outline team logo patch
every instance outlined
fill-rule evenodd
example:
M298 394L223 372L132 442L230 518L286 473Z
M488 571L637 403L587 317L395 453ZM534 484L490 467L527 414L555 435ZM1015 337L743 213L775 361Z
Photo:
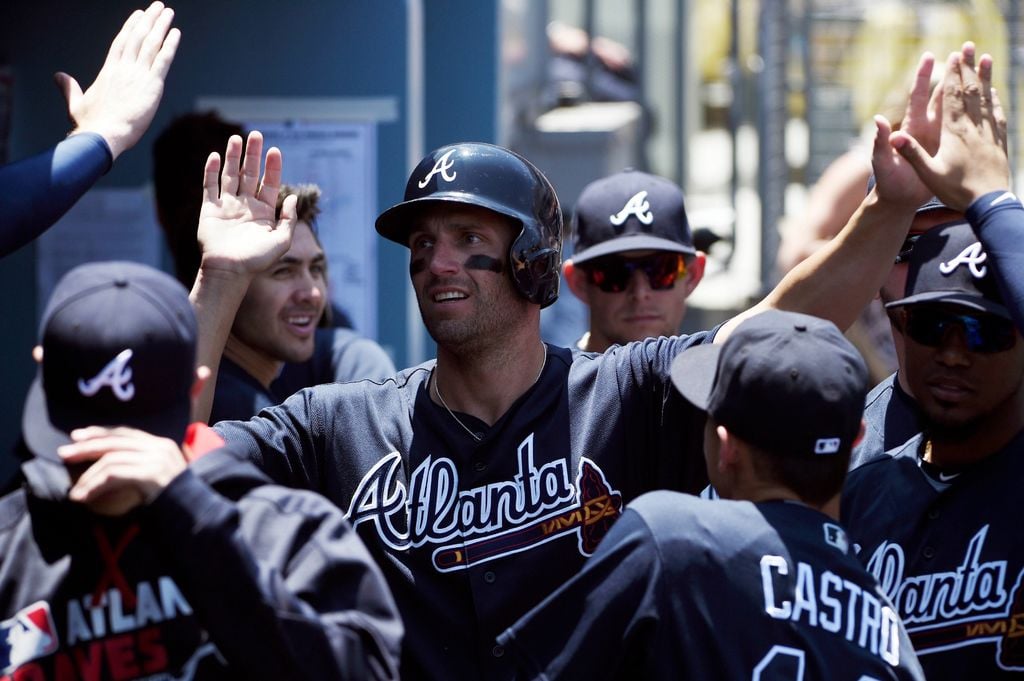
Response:
M653 221L653 214L650 209L650 204L647 200L648 191L643 190L632 196L618 213L609 217L611 224L615 226L621 226L631 214L640 222L645 225L650 225Z
M455 180L457 176L456 172L449 172L454 166L454 161L450 157L455 153L455 149L451 149L438 158L430 172L418 183L418 187L422 189L426 187L435 175L440 174L441 178L447 182L451 182Z
M987 254L982 250L982 246L980 242L975 242L965 248L955 257L947 262L940 263L938 266L940 272L944 275L951 275L960 265L966 265L969 269L970 274L976 279L980 279L986 276L987 272L987 266L983 264L987 261Z
M57 651L59 643L49 604L45 602L38 602L18 612L11 618L0 622L0 672L7 674L25 663L47 656Z
M427 545L435 546L430 557L437 572L451 572L527 550L562 537L575 536L580 554L589 557L623 509L622 494L611 487L599 465L583 457L574 476L570 477L567 459L558 459L536 467L533 458L533 434L520 443L517 454L517 474L511 479L460 491L457 468L452 459L427 457L411 474L408 491L400 479L402 457L396 452L381 460L360 481L346 515L354 526L370 522L383 544L400 551Z
M125 349L113 359L94 377L90 379L79 379L77 386L82 395L88 397L94 396L103 387L109 387L117 399L123 402L129 401L134 397L135 388L132 382L132 369L128 366L134 352L130 349Z

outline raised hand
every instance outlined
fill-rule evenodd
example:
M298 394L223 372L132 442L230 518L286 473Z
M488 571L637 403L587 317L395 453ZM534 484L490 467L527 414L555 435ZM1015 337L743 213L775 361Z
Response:
M150 503L187 465L185 457L176 443L172 440L127 427L109 428L94 426L71 431L72 443L59 448L58 453L65 464L90 464L72 485L68 495L71 500L85 505L98 514L112 516L121 515L139 506Z
M228 141L223 164L218 153L211 153L205 167L204 194L199 223L198 236L202 252L202 273L203 277L218 276L253 275L265 270L275 263L289 248L295 220L295 196L289 196L283 203L280 220L275 219L275 207L281 184L282 162L280 151L276 148L267 150L263 178L260 182L260 169L263 141L261 133L254 131L249 134L243 162L241 137L233 136Z
M107 57L94 82L83 92L76 79L63 72L55 73L55 79L67 102L69 117L75 126L73 132L95 131L106 140L115 159L138 141L151 123L163 92L165 79L180 40L180 30L169 28L175 13L158 1L151 4L145 12L137 10L129 17L111 44Z
M872 152L872 163L878 197L893 203L902 203L916 207L925 202L933 194L917 175L912 166L893 149L890 140L894 134L890 122L883 116L875 116L876 135ZM901 129L914 136L927 148L933 150L938 147L942 122L942 99L940 87L931 88L930 81L934 63L934 56L926 51L919 61L914 81L908 100Z
M996 92L991 86L992 60L988 54L982 55L975 70L973 43L966 43L961 52L954 52L949 57L946 74L941 87L943 99L943 115L940 143L937 150L930 150L911 134L897 133L891 138L891 144L913 168L923 182L945 204L963 213L975 199L989 192L1010 188L1009 164L1006 152L1006 120Z

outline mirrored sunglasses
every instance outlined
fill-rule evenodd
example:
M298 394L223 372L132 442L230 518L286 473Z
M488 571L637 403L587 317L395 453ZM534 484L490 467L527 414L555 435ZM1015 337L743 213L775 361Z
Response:
M675 282L686 275L686 266L683 254L668 252L632 258L616 255L605 256L579 266L586 272L589 281L604 292L613 293L624 292L627 288L634 272L639 270L646 274L648 283L652 290L665 290L673 288Z
M905 334L919 344L931 347L940 346L950 328L961 327L969 352L988 354L1006 351L1016 344L1016 334L1013 322L995 315L983 313L958 313L943 308L924 306L907 306L906 317Z

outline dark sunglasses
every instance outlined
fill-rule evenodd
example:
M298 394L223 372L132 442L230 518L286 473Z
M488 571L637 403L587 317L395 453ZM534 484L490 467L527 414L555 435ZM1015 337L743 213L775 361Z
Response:
M615 255L605 256L581 265L591 283L604 292L613 293L622 292L626 290L632 277L633 272L639 270L646 274L649 285L652 290L665 290L673 288L675 281L685 276L687 270L683 254L667 252L632 258Z
M913 234L909 234L905 239L895 259L894 264L900 264L908 261L915 244L920 237L922 233L917 233Z
M1016 343L1016 334L1013 322L991 314L979 313L956 313L942 308L918 306L907 306L906 317L905 334L919 344L931 347L939 347L948 331L954 325L961 327L969 351L986 354L1002 352L1011 349Z

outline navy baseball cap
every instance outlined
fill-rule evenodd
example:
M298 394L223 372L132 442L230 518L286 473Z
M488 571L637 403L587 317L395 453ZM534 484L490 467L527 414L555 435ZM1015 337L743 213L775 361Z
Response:
M56 447L70 442L69 431L89 425L129 426L181 442L190 421L190 392L194 377L197 324L185 288L173 277L147 266L129 262L98 262L82 265L68 272L57 284L43 314L39 335L44 356L25 404L22 422L24 441L35 456L57 460Z
M635 250L662 250L692 255L696 253L686 213L682 190L672 182L664 178L635 170L626 170L592 182L584 188L576 204L572 228L573 262L579 264L605 255Z
M773 454L800 457L849 454L859 433L869 373L861 356L832 322L804 314L771 310L747 319L738 326L724 343L694 346L680 353L672 363L671 378L683 397L742 439Z
M905 297L888 303L885 307L890 308L926 303L947 303L994 314L1006 319L1012 318L1001 297L993 275L989 267L987 255L970 225L964 221L936 227L921 234L909 256Z

